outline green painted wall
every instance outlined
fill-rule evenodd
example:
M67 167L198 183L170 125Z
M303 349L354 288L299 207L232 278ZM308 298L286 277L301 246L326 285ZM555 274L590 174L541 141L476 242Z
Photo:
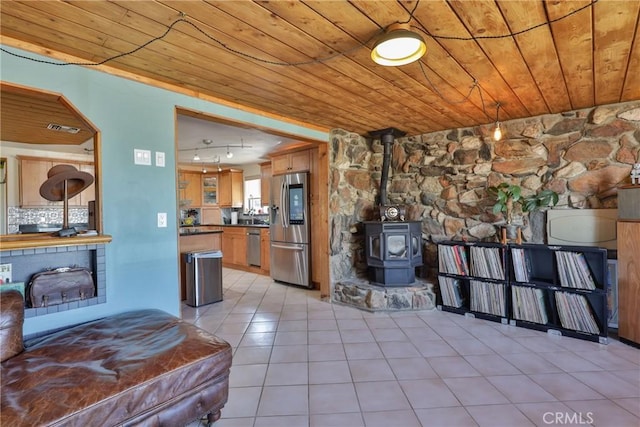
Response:
M158 308L176 315L180 313L177 249L175 171L174 111L176 106L188 108L274 128L304 137L328 141L328 134L153 87L78 66L57 66L30 61L2 52L0 56L0 78L4 81L61 93L98 127L102 133L103 207L103 223L105 233L112 235L114 241L106 246L107 303L84 309L80 309L29 319L24 323L26 335L127 310L141 308ZM133 165L133 148L166 152L166 168ZM156 216L158 212L168 212L169 223L167 228L156 228ZM47 60L47 58L4 46L7 50L32 58Z

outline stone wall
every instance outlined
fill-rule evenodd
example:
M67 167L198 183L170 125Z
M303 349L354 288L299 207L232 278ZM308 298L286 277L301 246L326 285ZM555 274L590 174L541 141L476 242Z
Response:
M548 188L560 193L559 208L611 208L617 206L616 185L629 182L632 164L640 161L640 101L502 122L503 140L495 142L492 138L493 125L456 129L397 139L394 143L388 190L389 203L408 205L407 219L422 221L425 261L422 277L432 276L437 266L435 241L442 239L457 239L497 241L497 227L503 220L502 215L492 214L493 199L487 194L487 187L505 182L521 185L526 196ZM330 225L331 282L352 277L364 277L366 270L360 221L377 219L376 207L380 181L383 149L380 143L343 130L334 130L331 135L330 156ZM544 211L520 217L526 242L544 242Z

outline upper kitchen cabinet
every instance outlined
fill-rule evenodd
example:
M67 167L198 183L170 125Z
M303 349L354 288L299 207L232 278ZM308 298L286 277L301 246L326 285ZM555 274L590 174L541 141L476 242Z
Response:
M63 159L41 158L35 157L19 156L19 197L21 208L62 206L63 202L59 201L50 201L44 198L40 194L40 187L48 178L48 172L54 166L60 164L68 164L73 166L78 170L89 173L94 177L94 164L86 162L71 162ZM74 207L86 207L89 201L95 200L95 183L90 186L77 195L69 199L69 206Z
M180 191L179 194L180 199L179 201L180 207L198 207L202 205L202 188L201 173L187 170L179 170L179 187Z
M218 205L218 185L219 177L217 173L207 173L202 175L202 205L207 206Z
M310 155L309 150L304 150L278 155L272 156L272 175L279 175L288 173L305 172L310 170Z
M79 198L78 202L80 206L88 206L89 201L94 201L96 197L95 194L95 168L94 164L86 163L81 163L77 166L80 171L88 173L94 176L94 183L93 183L79 194L70 200L77 199ZM71 204L71 200L69 203Z
M244 192L243 171L236 169L227 169L219 173L218 190L218 203L220 207L242 207L244 202Z
M260 164L261 170L261 206L270 206L270 192L272 172L272 167L270 162Z

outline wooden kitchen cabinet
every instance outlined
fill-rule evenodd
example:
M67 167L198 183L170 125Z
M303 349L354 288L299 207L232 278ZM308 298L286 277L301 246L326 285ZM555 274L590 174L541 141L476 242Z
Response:
M238 169L227 169L219 173L218 203L220 207L242 207L244 203L244 190L243 171Z
M272 174L275 175L299 172L305 172L310 170L310 155L309 150L305 150L284 154L283 154L272 157Z
M221 210L219 207L215 206L216 207L210 206L203 206L201 209L201 214L200 223L204 225L213 225L222 223Z
M54 166L60 164L69 164L81 171L87 172L95 177L95 169L93 163L77 162L70 162L64 159L58 159L27 157L18 157L19 163L19 198L21 207L48 207L63 206L63 201L52 202L40 196L40 186L48 179L48 171ZM93 184L74 197L69 199L69 207L86 207L89 201L95 200L95 182Z
M201 176L202 190L202 206L213 206L218 205L218 183L219 177L217 173L206 173Z
M260 229L261 249L261 268L267 275L270 271L270 229Z
M640 258L638 254L640 250L640 220L633 221L617 221L618 283L618 335L620 339L628 340L640 346Z
M180 198L179 203L181 208L198 207L202 205L202 188L201 173L191 171L183 170L179 172L179 194Z
M94 178L94 182L88 187L80 194L81 198L81 203L83 206L87 205L91 201L96 201L96 185L95 164L86 164L82 163L84 164L80 164L80 170L84 172L90 173Z
M223 227L222 241L223 265L228 266L248 266L247 259L247 231L246 227Z
M272 173L272 167L270 162L260 164L261 170L261 206L270 206L270 193Z
M19 192L20 206L25 207L61 206L63 202L52 202L45 199L39 193L40 186L48 179L48 171L53 166L53 162L49 160L44 160L24 158L19 158Z

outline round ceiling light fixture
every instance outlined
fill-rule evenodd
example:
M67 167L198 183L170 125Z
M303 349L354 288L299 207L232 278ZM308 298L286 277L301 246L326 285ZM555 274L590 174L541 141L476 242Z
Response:
M410 30L410 25L407 23L395 23L386 28L385 34L380 37L376 42L371 52L371 57L373 61L380 65L387 66L399 66L408 64L421 58L427 52L427 47L423 38L418 34Z

